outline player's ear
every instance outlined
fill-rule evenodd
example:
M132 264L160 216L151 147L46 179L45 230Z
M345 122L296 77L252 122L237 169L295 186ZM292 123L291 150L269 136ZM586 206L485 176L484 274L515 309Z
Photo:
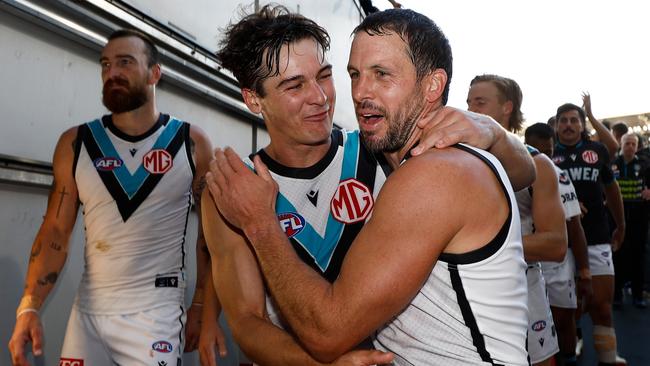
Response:
M258 114L261 113L262 106L261 105L261 99L257 93L257 92L247 88L243 88L241 91L244 102L252 113Z

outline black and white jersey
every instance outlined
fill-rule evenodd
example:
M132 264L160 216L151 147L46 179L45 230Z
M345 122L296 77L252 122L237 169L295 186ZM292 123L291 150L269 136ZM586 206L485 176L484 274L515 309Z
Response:
M166 304L183 304L185 283L184 266L186 229L191 203L191 186L195 170L190 149L189 124L162 113L156 124L141 136L128 136L114 126L110 115L79 126L75 149L74 175L83 211L86 238L84 271L80 282L76 304L80 311L95 314L122 314L139 312Z
M609 223L604 202L604 194L603 185L608 185L614 183L614 178L609 165L609 153L602 143L586 140L582 140L574 146L568 146L558 143L555 147L553 159L556 165L566 172L573 183L579 200L585 207L587 211L581 221L586 237L588 245L606 244L611 242Z
M489 153L462 145L458 147L478 157L490 167L499 180L510 209L510 214L494 239L479 249L463 254L441 254L428 278L411 303L391 321L378 331L375 342L376 348L394 353L396 365L528 365L526 346L526 337L528 321L526 266L524 259L518 210L516 206L514 193L506 174L498 160Z
M351 244L365 223L370 218L378 192L386 179L386 175L375 158L360 141L359 131L332 130L331 145L325 156L313 166L305 168L294 168L285 166L272 159L263 149L257 153L269 169L272 176L279 186L279 192L276 203L276 211L279 222L296 252L303 261L329 281L333 282L338 276L344 258ZM272 321L277 325L283 325L272 299L267 296L267 310ZM252 167L251 156L245 162Z

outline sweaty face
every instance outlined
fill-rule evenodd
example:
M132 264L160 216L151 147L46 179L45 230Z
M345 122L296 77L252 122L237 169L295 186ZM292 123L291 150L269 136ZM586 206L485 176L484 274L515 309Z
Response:
M100 62L102 69L102 79L103 83L102 100L107 109L116 114L132 111L144 105L149 99L149 69L147 65L148 59L145 53L145 46L143 41L136 37L122 37L110 41L103 50Z
M560 143L567 145L573 145L579 142L581 138L581 134L584 129L578 110L571 110L561 114L557 120L556 129Z
M356 114L363 140L369 149L376 152L394 152L405 146L414 129L416 123L423 111L425 103L423 92L417 82L415 67L407 54L407 44L396 34L371 36L362 31L355 35L352 45L348 66L348 71L351 79L353 100Z
M265 97L258 97L262 113L272 141L292 145L321 145L328 142L332 127L332 119L336 98L332 75L332 68L325 58L318 43L312 39L305 39L283 46L280 56L280 73L265 80L262 85L265 92Z
M502 98L496 86L490 81L475 82L470 88L467 99L468 110L470 111L487 115L491 117L501 124L504 128L509 129L509 115L507 112L505 102L502 102Z

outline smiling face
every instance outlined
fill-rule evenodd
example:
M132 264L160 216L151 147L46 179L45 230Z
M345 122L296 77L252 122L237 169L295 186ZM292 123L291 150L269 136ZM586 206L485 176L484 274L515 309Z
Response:
M311 39L304 39L283 46L279 61L280 69L278 75L272 76L263 81L262 87L265 93L264 97L249 89L243 89L244 100L251 111L262 114L273 144L285 146L318 146L328 143L332 127L332 117L334 112L335 98L335 91L333 83L331 66L325 58L318 43Z
M422 91L422 84L416 79L416 69L408 55L406 43L396 34L370 35L365 32L358 32L354 38L350 54L348 69L352 85L352 95L359 127L366 146L373 151L393 152L398 150L404 146L413 132L415 124L422 114L425 107L425 97Z
M145 44L142 40L134 36L111 39L104 48L100 57L101 73L103 83L102 100L107 109L116 114L132 111L147 103L152 97L153 86L159 80L159 65L156 64L150 67Z

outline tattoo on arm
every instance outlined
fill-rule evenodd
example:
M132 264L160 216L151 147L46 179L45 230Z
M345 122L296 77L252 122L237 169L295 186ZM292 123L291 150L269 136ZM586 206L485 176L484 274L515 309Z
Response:
M39 256L40 252L41 252L42 246L41 241L37 242L35 246L32 250L30 254L30 258L29 261L30 263L35 261L36 257Z
M37 280L37 283L41 286L53 285L57 280L58 278L58 273L56 272L51 272L41 279Z
M62 246L59 244L55 242L53 242L50 244L50 248L57 251L61 251L62 250Z
M66 194L67 195L71 193L66 192L65 186L63 186L62 190L58 193L61 195L57 209L56 218L58 218L60 213L60 211Z

